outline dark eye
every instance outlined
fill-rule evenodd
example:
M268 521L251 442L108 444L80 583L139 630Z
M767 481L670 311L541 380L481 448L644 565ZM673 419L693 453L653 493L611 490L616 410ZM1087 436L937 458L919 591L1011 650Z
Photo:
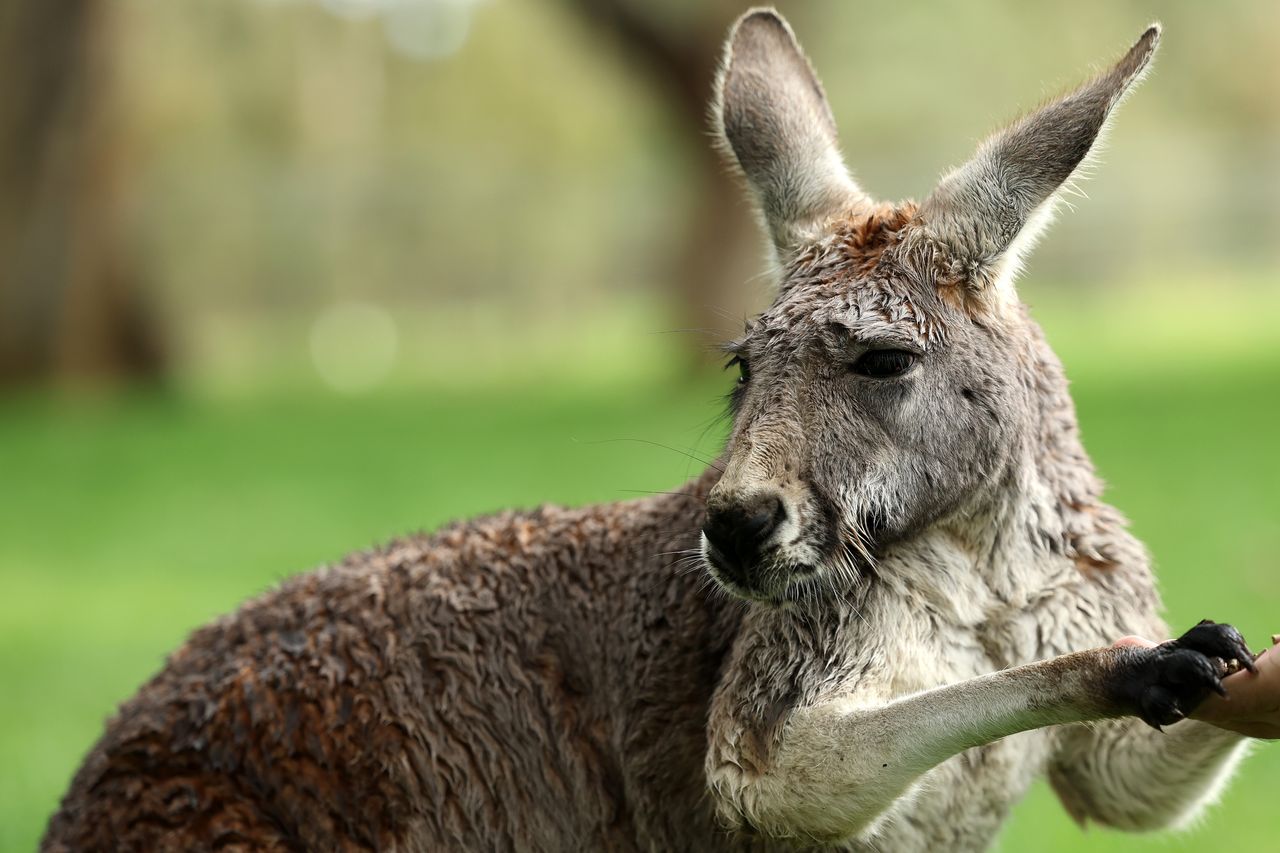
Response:
M884 349L866 351L851 366L852 372L862 376L873 378L889 378L903 375L917 362L918 356L914 353L904 350Z
M728 367L737 366L739 370L739 377L737 381L737 385L746 385L751 376L749 364L745 359L740 356L736 356L729 361Z

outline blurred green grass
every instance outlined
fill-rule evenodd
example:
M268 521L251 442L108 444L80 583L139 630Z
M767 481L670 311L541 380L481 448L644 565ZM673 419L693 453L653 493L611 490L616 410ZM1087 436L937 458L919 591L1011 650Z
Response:
M588 391L529 385L429 392L398 389L354 401L308 390L225 398L196 395L139 395L95 403L36 397L0 401L0 682L6 686L0 714L0 850L29 849L105 716L151 672L190 629L286 575L398 534L503 506L616 500L673 486L700 468L681 448L710 457L723 434L716 420L727 381L717 378L671 389L655 379L599 384ZM1280 538L1280 456L1274 445L1279 408L1280 355L1265 337L1258 346L1208 347L1188 336L1168 335L1164 348L1123 345L1057 311L1051 337L1063 340L1088 447L1110 484L1109 498L1126 512L1155 554L1172 625L1188 625L1203 617L1234 621L1256 642L1279 628L1274 581ZM1006 850L1113 850L1270 849L1274 844L1274 792L1280 788L1280 749L1264 744L1221 805L1197 831L1177 837L1138 838L1097 830L1081 835L1041 786L1018 811L1003 840Z

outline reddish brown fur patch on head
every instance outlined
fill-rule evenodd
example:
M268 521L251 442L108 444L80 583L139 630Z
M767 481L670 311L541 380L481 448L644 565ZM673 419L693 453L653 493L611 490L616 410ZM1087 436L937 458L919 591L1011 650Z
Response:
M775 337L781 332L804 323L845 325L855 333L879 324L895 327L901 332L917 336L922 346L943 339L952 310L934 294L932 265L919 257L914 237L919 231L914 202L865 206L826 223L822 236L811 241L792 258L783 272L777 300L752 327L762 329L767 337Z
M965 281L955 277L940 277L936 284L936 288L941 300L956 311L961 312L972 318L978 316L982 311L983 305L982 301L974 298L973 290Z
M852 269L861 277L872 272L880 262L886 249L898 242L899 235L903 228L914 219L917 208L916 203L908 201L901 203L882 203L863 215L848 218L834 223L832 229L838 244L853 263Z

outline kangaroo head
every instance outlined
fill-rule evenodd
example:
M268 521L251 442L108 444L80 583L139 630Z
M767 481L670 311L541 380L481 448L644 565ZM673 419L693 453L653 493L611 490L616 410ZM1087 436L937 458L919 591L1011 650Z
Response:
M1158 44L1159 28L1152 26L1114 67L986 140L969 162L946 175L923 203L877 203L860 191L841 159L834 121L822 88L785 21L771 10L752 10L737 21L728 38L713 113L720 142L747 181L775 253L780 277L775 301L728 349L740 371L722 477L708 496L702 553L721 586L742 597L778 603L797 598L813 583L852 583L884 549L946 519L979 512L1038 438L1038 334L1021 307L1012 283L1023 256L1051 214L1056 194L1089 154L1114 107L1141 76Z

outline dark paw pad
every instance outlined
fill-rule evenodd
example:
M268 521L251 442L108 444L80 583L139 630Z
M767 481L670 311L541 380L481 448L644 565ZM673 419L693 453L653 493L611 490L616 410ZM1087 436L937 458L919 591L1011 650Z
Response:
M1204 620L1173 642L1180 647L1196 651L1204 655L1217 658L1225 664L1228 672L1234 672L1242 668L1256 673L1255 658L1239 631L1231 625L1216 623L1209 620Z
M1134 713L1157 729L1185 718L1213 691L1226 696L1221 677L1242 667L1254 670L1254 657L1235 627L1204 620L1181 637L1150 649L1134 650L1121 677L1120 693Z

